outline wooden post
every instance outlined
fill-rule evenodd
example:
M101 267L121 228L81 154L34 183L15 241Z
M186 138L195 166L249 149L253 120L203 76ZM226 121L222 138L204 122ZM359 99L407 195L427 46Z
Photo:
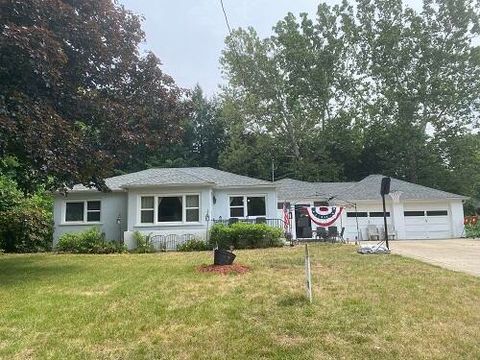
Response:
M305 243L305 263L306 279L306 283L307 299L308 297L310 303L312 303L312 292L311 273L311 269L309 253L308 249L308 245L309 244Z

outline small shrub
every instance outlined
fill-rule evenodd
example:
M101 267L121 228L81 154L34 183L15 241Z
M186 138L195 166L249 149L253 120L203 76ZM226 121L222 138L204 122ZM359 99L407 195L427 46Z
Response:
M106 254L111 253L123 252L126 248L122 244L112 241L106 241L104 235L96 226L83 232L75 233L67 233L61 236L56 246L56 250L61 252L80 253Z
M283 242L282 237L283 233L282 229L269 226L265 224L255 224L239 222L231 225L217 224L212 227L210 234L210 238L209 242L211 246L216 246L218 243L219 248L226 249L232 247L236 249L249 249L256 248L279 247L283 246Z
M480 221L475 224L469 224L465 225L465 234L467 238L480 238Z
M139 231L135 231L132 236L133 236L133 239L136 244L136 248L132 250L132 252L139 253L150 253L155 251L151 242L151 234L145 235Z
M177 249L179 251L185 252L198 251L203 251L211 249L205 241L197 239L191 239L193 240L189 240L183 244L179 245Z

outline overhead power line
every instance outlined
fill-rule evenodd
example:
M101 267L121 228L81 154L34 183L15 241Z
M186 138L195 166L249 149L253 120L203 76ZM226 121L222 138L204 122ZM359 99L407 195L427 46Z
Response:
M226 25L228 29L229 34L230 34L231 36L232 32L229 22L228 18L224 5L223 0L220 0L220 2L224 17Z

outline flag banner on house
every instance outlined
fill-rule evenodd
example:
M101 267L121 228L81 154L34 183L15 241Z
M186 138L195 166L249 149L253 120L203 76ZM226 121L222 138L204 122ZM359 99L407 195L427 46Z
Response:
M307 213L312 222L314 222L317 226L326 227L333 225L338 219L343 211L343 207L337 207L333 206L331 207L323 206L318 207L307 207Z

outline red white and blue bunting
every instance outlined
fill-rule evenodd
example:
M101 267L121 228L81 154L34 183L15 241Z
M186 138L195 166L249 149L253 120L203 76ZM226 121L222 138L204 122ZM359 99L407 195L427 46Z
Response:
M335 223L338 219L343 211L343 207L330 207L322 206L320 207L307 207L307 211L308 215L312 222L319 226L323 227L327 227Z

